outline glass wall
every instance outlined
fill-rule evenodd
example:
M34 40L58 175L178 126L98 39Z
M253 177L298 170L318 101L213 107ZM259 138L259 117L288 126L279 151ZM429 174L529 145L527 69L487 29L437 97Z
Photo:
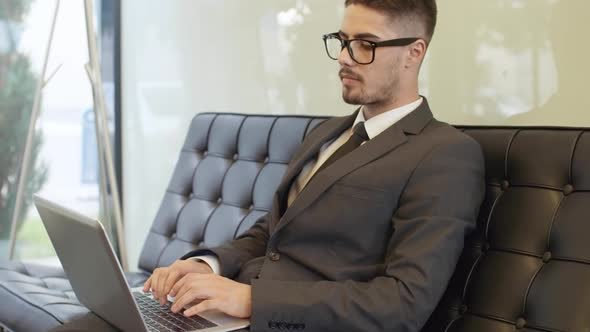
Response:
M130 1L122 2L123 28L123 91L124 207L131 267L135 266L141 246L163 196L190 120L195 114L208 111L286 114L342 115L352 112L355 108L341 102L337 63L325 56L321 35L338 30L343 13L343 1L325 0L216 0ZM584 19L590 9L588 0L457 0L439 2L439 24L421 74L420 90L429 100L435 114L439 119L455 124L500 125L590 126L589 100L580 97L590 70L586 60L590 54L590 46L583 42L583 33L590 30L590 21Z
M587 85L586 78L590 72L590 65L587 60L590 55L590 46L583 41L583 34L590 29L590 23L587 19L590 2L582 0L464 0L460 1L439 1L439 23L429 60L422 77L422 86L432 101L437 116L453 124L573 126L590 127L590 99L582 98Z
M53 248L37 213L31 202L31 194L36 193L92 217L98 217L99 211L98 160L94 124L92 91L84 67L88 60L84 7L84 1L61 1L46 76L51 78L43 90L40 116L37 124L32 156L33 165L26 181L26 202L23 207L17 235L16 258L58 264ZM0 222L0 258L8 255L8 240L16 192L18 175L22 168L22 158L36 87L42 68L56 1L38 0L0 0ZM114 91L111 74L106 81L105 88L107 103L112 111ZM100 13L101 2L95 2L96 13ZM95 22L100 22L100 15L96 15Z

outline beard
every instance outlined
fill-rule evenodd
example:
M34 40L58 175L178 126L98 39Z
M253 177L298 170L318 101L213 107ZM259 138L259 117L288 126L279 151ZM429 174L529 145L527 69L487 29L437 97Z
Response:
M366 105L371 98L366 94L362 88L357 88L357 89L361 90L357 92L353 91L349 88L344 86L342 92L342 97L344 101L348 104L353 105Z
M377 87L372 91L366 87L365 82L361 80L359 85L352 87L342 86L342 98L347 104L356 105L372 105L390 102L393 97L397 92L399 88L399 77L393 74L387 81L387 82Z
M397 70L390 71L379 86L373 87L367 86L366 80L362 77L346 69L341 69L340 75L345 74L354 78L358 79L358 83L351 87L351 86L342 85L342 98L347 104L356 105L376 105L384 103L389 103L399 90L399 75Z

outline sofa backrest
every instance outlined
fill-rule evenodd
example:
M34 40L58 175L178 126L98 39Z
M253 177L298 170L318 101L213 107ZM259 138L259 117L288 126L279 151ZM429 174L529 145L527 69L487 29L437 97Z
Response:
M461 127L481 144L486 160L487 193L480 212L477 230L470 235L454 275L445 294L422 332L499 332L519 330L526 331L590 331L590 266L590 241L585 240L590 232L590 129L558 128ZM170 183L140 256L139 268L151 272L155 267L168 265L185 253L200 245L215 246L236 237L270 209L272 197L292 155L307 133L325 119L320 117L274 116L205 113L197 115L192 122Z
M151 273L156 267L169 265L183 255L199 246L216 246L234 238L253 225L257 219L270 210L273 195L292 155L310 130L326 119L319 117L291 116L264 116L254 115L202 113L193 118L170 182L140 255L139 268Z
M423 331L469 332L540 331L590 331L590 186L590 129L560 128L472 128L462 128L482 145L486 161L487 194L480 212L477 230L469 237L459 263L445 295Z

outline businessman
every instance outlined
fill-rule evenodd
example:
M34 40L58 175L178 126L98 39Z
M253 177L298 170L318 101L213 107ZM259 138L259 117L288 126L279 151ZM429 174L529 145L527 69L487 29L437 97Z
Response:
M251 331L269 331L275 329L295 329L313 331L419 331L439 301L453 272L462 249L465 235L473 229L484 192L484 164L481 149L475 141L448 125L434 119L426 99L418 93L418 74L435 28L437 11L435 0L346 0L344 17L340 30L323 36L328 56L339 62L343 101L361 107L351 115L329 119L310 132L292 159L275 194L271 210L240 237L220 247L199 249L189 253L168 267L156 269L143 288L163 302L168 294L176 297L172 310L191 316L205 310L217 309L237 317L251 318Z

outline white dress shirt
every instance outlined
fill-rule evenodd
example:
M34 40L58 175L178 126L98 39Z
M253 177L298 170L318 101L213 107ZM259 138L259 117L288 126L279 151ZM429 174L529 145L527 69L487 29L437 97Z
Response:
M359 111L352 127L345 131L337 138L331 141L326 142L321 148L317 159L311 161L303 167L297 178L293 183L289 191L288 200L288 207L292 204L316 172L326 160L352 136L354 126L361 122L365 122L365 128L369 138L372 139L419 107L423 101L422 97L413 102L377 115L365 121L363 110ZM220 268L218 258L212 255L194 257L193 259L202 261L209 265L215 274L220 274Z

